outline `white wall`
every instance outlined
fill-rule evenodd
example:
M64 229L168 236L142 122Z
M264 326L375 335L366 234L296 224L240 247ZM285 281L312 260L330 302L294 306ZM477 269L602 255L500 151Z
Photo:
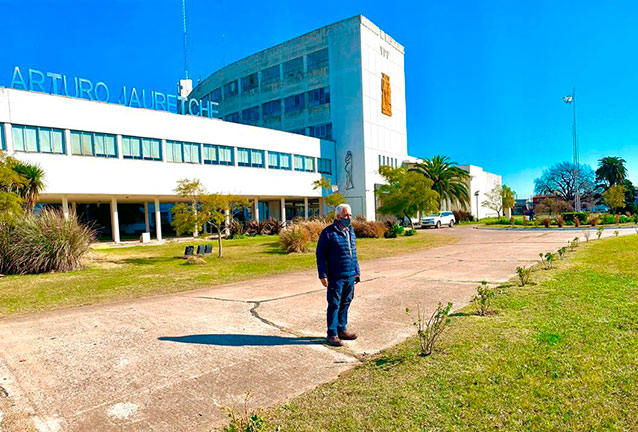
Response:
M481 167L470 165L465 166L459 167L469 172L471 177L470 182L471 214L476 218L477 216L477 198L474 193L479 192L478 201L478 217L480 218L497 216L497 212L483 205L483 202L487 199L486 194L492 190L497 185L502 185L502 176L485 171Z
M0 87L0 123L37 126L213 144L260 149L332 159L334 172L334 143L275 130L236 124L224 121L169 113L31 92ZM173 196L177 180L184 178L199 178L210 192L230 193L247 196L320 197L322 192L312 190L312 182L322 176L318 173L313 173L232 166L201 165L152 161L15 152L14 156L20 159L39 163L47 174L46 187L42 194L43 199L52 194L84 194Z

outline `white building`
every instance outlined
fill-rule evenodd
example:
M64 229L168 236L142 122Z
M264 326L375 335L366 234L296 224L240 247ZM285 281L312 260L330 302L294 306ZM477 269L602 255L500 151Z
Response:
M258 219L270 216L286 221L286 214L306 216L309 212L318 213L323 206L320 202L322 191L313 189L312 182L324 176L331 177L334 152L334 142L284 132L187 115L182 115L0 87L0 148L20 160L39 164L46 173L46 186L40 197L40 202L61 204L65 212L79 204L100 204L110 208L113 239L119 241L118 205L131 204L143 205L146 210L146 232L153 226L158 239L162 238L161 221L160 203L173 203L179 199L174 190L179 179L200 179L209 192L236 194L252 200L254 217ZM156 217L149 217L149 202Z
M194 88L191 97L218 102L220 115L226 120L240 123L251 124L334 140L336 154L334 180L356 214L364 215L368 220L374 220L376 215L374 192L377 185L383 182L377 171L380 165L400 166L407 156L406 108L405 99L404 48L362 15L356 16L306 34L233 63L212 74Z
M502 185L502 179L501 175L494 174L483 170L483 168L473 165L459 166L470 174L470 178L468 191L470 196L470 209L468 209L475 218L481 219L487 217L493 217L498 216L497 212L482 204L487 199L486 194L496 187Z

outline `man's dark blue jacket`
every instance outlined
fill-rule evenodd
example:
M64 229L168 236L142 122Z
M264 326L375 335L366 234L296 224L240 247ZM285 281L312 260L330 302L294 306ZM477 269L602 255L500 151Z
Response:
M339 222L335 220L335 222L324 229L321 234L318 241L316 251L316 255L319 278L327 278L330 280L352 277L360 274L356 251L356 240L354 231L351 225L344 230ZM349 248L348 241L351 243Z

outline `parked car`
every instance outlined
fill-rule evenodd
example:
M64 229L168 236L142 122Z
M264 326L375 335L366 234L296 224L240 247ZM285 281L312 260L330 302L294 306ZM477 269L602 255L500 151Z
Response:
M439 228L443 225L448 225L451 229L456 222L453 212L443 211L445 212L436 213L426 216L421 219L421 225L424 227L432 227Z

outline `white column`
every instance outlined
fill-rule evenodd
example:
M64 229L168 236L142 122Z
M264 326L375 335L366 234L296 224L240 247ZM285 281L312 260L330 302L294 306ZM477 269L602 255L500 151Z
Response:
M71 203L71 208L73 215L77 217L77 206L75 201Z
M117 156L119 159L123 159L122 148L122 135L118 134L117 136L116 134L116 148Z
M69 220L69 205L67 196L63 196L62 199L62 206L63 212L65 219Z
M258 222L260 221L259 208L259 201L257 197L255 197L254 200L253 204L254 210L253 209L254 219Z
M160 147L161 145L161 157L163 162L165 162L167 161L166 152L166 147L167 147L165 138L164 140L163 138L161 141Z
M7 154L11 154L13 151L13 140L11 124L7 123L3 124L4 130L4 134Z
M307 221L308 217L308 213L309 211L308 204L308 198L306 197L304 197L304 217Z
M266 149L264 152L264 167L265 169L269 169L269 159L268 152Z
M144 209L145 223L146 231L144 232L150 233L149 213L149 211L148 202L144 202Z
M198 225L196 221L194 230L193 235L193 237L196 238L199 236ZM195 215L195 219L197 220L197 214L198 216L197 209L196 207L194 210Z
M231 233L229 231L230 215L230 211L231 210L227 209L225 211L225 233L227 236Z
M117 200L114 196L111 201L111 217L112 227L113 241L116 243L120 243L119 220L117 206Z
M156 233L156 237L158 241L162 241L161 217L160 208L160 203L158 198L156 198L154 203L155 207L155 213Z
M286 222L285 203L285 198L282 197L281 200L281 222L284 223Z

